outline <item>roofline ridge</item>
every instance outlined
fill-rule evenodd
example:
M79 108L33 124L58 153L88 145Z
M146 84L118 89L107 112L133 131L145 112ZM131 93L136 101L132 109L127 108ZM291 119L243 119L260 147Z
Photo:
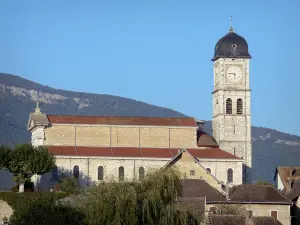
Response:
M195 121L197 120L193 117L187 116L189 117L162 117L146 116L118 116L102 115L77 115L61 114L44 114L48 117L49 116L57 116L66 117L64 116L73 117L108 117L113 117L118 118L116 117L127 118L152 118L169 119L193 119Z

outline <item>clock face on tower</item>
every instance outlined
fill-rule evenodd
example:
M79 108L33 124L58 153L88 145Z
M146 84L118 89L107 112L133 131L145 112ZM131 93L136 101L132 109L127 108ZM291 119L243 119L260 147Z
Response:
M226 75L229 81L230 80L232 82L238 82L242 77L242 69L241 71L240 67L236 66L232 66L228 68L227 71Z

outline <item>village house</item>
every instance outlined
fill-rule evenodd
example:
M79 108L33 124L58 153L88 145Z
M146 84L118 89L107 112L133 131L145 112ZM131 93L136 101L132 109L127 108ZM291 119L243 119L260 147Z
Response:
M293 202L293 204L291 208L291 224L294 225L299 225L300 223L300 201L299 197L300 193L300 167L278 166L275 173L274 179L276 182L277 187L280 192L287 198L291 201Z
M225 195L213 187L205 180L185 179L182 182L182 194L179 196L186 199L201 198L199 197L205 198L205 215L210 217L212 213L216 217L216 221L222 218L214 214L217 205L232 204L243 207L248 211L250 217L254 219L259 218L262 220L267 220L261 218L268 218L272 217L284 225L290 225L290 208L292 203L271 185L253 184L244 184L235 186L231 188L227 186ZM238 219L229 215L228 217L222 217L229 221ZM231 223L223 223L227 225Z

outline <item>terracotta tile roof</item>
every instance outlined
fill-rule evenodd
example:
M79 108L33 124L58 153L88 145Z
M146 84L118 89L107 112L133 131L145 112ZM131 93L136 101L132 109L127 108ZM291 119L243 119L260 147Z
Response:
M250 203L275 204L281 204L290 205L293 203L290 201L272 186L271 185L253 184L244 184L242 185L234 186L231 190L229 195L230 199L230 202L235 203L233 202L244 203Z
M178 126L197 127L197 124L194 118L169 118L147 117L128 117L106 116L79 116L57 115L47 115L48 119L50 123L73 124L89 124L120 125L127 125L150 126Z
M176 155L173 155L169 148L142 148L142 150L144 157L163 158L171 158L175 156Z
M183 179L182 181L181 179L182 188L182 192L180 196L185 198L188 197L206 197L206 202L222 202L226 201L226 199L224 195L210 185L205 181L204 180L190 179Z
M178 153L180 149L158 148L145 148L123 147L88 147L76 146L76 148L73 146L48 146L48 150L55 155L68 156L78 156L113 157L135 157L158 158L171 158L175 157ZM199 158L220 159L239 159L239 158L218 148L208 148L206 149L187 149L188 152L195 157Z
M209 158L230 159L240 159L240 158L225 151L220 149L221 148L207 148L203 149L187 149L189 153L195 157L200 158Z
M55 155L68 155L72 156L77 155L75 148L72 146L48 146L48 152L49 152Z

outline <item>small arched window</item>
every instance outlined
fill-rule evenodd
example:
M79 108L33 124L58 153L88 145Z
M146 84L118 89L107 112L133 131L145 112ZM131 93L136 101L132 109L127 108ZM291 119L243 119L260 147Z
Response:
M238 99L237 102L237 114L243 114L243 103L242 99Z
M140 181L144 179L145 175L145 171L144 167L140 167L139 170L139 179Z
M124 181L124 168L125 167L121 166L119 168L119 181Z
M79 166L77 165L76 164L73 168L73 177L78 178L79 178Z
M53 166L52 173L52 180L56 181L57 179L58 181L58 169L56 165L54 168Z
M104 175L103 166L99 166L98 169L98 180L103 180Z
M228 98L226 101L226 114L232 114L232 102L231 98Z
M206 170L210 173L211 173L211 169L210 168L206 168Z
M232 183L233 181L233 171L230 167L227 172L227 181L228 183Z

